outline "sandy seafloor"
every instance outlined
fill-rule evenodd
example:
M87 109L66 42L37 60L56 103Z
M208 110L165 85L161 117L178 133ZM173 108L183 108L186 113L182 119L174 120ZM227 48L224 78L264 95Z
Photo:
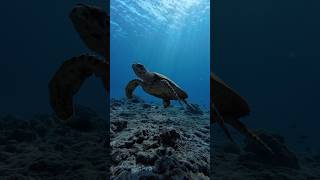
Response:
M112 179L205 179L209 179L210 161L210 138L209 111L203 111L203 114L191 114L187 112L182 108L178 106L171 106L168 108L163 108L161 104L149 103L145 102L139 98L131 100L120 99L120 100L111 99L111 145L112 149L111 154L112 167L111 168Z

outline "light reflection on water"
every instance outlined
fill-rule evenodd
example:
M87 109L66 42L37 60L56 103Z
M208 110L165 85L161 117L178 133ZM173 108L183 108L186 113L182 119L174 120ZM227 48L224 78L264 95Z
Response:
M111 97L124 97L124 88L128 82L136 77L131 68L132 62L139 62L145 65L151 71L159 72L170 78L187 91L191 102L207 106L209 104L210 88L209 80L210 58L210 0L160 0L156 1L144 0L130 1L132 0L115 0L111 2L111 71ZM161 102L161 100L157 100L144 92L138 88L135 94L148 100Z
M135 35L142 36L146 33L151 33L157 31L167 32L168 33L173 30L177 31L185 26L196 26L198 21L203 21L208 17L204 16L210 11L210 4L209 0L160 0L156 1L144 0L116 0L111 2L111 32L117 32L112 35L119 36L125 36L134 31L129 31L127 30L138 29L141 31L135 31Z

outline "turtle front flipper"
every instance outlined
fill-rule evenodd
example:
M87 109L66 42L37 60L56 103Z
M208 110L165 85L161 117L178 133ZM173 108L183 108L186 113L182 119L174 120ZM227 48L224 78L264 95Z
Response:
M133 97L133 92L137 86L141 85L143 83L142 81L138 79L133 79L135 80L131 80L127 85L125 89L126 96L128 99L132 99Z
M234 119L236 120L225 121L229 124L236 129L241 133L248 137L253 139L259 143L261 145L269 152L273 154L273 152L271 148L258 136L252 131L244 124L238 119Z
M80 56L71 58L63 63L50 81L48 89L49 87L50 104L59 119L66 121L71 118L74 113L74 109L73 96L78 92L82 85L85 80L90 76L94 74L101 78L108 92L109 86L107 74L107 64L98 58L94 56L88 55L82 55Z

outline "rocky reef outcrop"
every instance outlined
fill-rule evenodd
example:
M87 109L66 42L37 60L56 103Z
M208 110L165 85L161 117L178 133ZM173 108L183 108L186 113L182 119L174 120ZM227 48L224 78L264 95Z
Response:
M210 148L209 147L210 139L209 112L195 113L191 113L178 107L172 107L165 109L158 105L154 104L149 104L138 98L129 101L125 100L111 100L111 124L117 127L113 128L122 130L114 130L111 140L112 154L111 152L112 164L111 171L113 179L209 179Z

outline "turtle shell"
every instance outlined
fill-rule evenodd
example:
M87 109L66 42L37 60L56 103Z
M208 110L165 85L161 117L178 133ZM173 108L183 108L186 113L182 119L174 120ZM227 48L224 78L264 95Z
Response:
M234 90L225 83L218 77L212 73L211 73L210 77L211 85L211 100L214 104L214 105L222 116L227 117L227 116L235 118L239 118L243 116L249 115L250 111L250 108L248 104L245 99L241 96Z
M110 26L110 18L108 14L100 8L94 6L79 4L75 7L74 7L69 16L72 22L75 29L78 33L85 44L90 50L104 57L108 57L107 55L109 50L109 46Z
M156 97L164 99L173 100L178 100L178 99L174 93L172 93L172 89L162 83L163 81L161 80L163 80L167 81L179 97L180 99L184 99L188 98L188 96L186 92L179 86L177 84L167 77L161 74L154 72L152 73L155 75L153 81L151 82L144 82L143 86L141 87L145 90L144 91Z

